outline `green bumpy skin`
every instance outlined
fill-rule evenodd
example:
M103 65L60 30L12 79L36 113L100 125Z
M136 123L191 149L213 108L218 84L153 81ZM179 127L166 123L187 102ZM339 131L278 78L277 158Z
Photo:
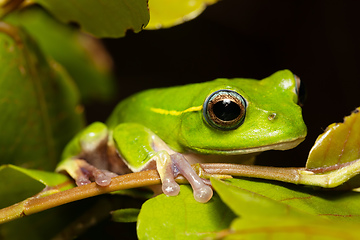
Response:
M179 173L185 176L189 170L185 163L189 162L206 161L208 156L241 155L253 154L271 149L284 150L297 146L306 137L306 129L298 102L298 80L289 70L282 70L262 80L234 78L236 79L217 79L209 82L192 84L167 88L151 89L135 94L120 102L106 123L107 128L99 123L91 126L71 142L65 150L63 160L57 169L69 172L69 168L89 169L82 161L78 164L70 163L76 160L81 160L81 155L91 155L98 145L106 144L107 151L112 148L116 149L120 157L132 171L140 171L145 169L154 168L158 170L163 182L171 182L162 190L169 195L176 195L178 190L172 179ZM229 130L213 127L204 115L204 108L210 95L219 90L230 90L239 94L243 100L244 116L239 126ZM194 190L199 189L194 195L209 194L203 185L195 187L190 180ZM202 157L193 158L191 154ZM195 177L191 172L189 178ZM96 174L91 175L96 178Z

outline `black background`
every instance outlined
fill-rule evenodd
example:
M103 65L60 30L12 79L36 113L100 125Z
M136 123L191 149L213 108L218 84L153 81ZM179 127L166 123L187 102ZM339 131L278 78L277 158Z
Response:
M306 86L307 98L303 111L304 118L308 128L308 136L304 143L295 149L283 152L273 151L260 155L259 164L285 166L304 166L308 153L316 138L330 123L339 122L360 104L359 92L360 88L359 31L360 22L359 11L359 1L337 0L310 1L280 0L222 0L216 4L208 7L198 18L180 25L167 29L140 32L136 34L129 32L126 37L119 39L104 39L105 45L114 59L118 83L118 93L116 101L105 106L101 104L86 106L89 121L99 120L104 121L118 101L133 93L149 88L177 85L193 82L202 82L221 77L247 77L261 79L281 69L289 69L299 76Z

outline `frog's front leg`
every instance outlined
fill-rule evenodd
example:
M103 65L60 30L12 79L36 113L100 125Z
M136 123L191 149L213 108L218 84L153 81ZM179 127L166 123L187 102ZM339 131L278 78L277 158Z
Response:
M67 172L75 181L78 186L84 185L94 181L101 186L106 186L110 184L111 178L117 176L117 174L111 171L122 173L119 166L124 165L119 157L111 152L108 145L108 130L106 125L99 122L95 122L86 128L72 139L66 147L62 156L62 160L57 167L56 171L60 172L63 171ZM118 161L113 159L117 157ZM111 158L113 161L109 161Z
M211 198L213 194L212 189L207 185L204 183L206 182L210 184L210 181L205 180L199 177L195 171L193 169L189 163L182 154L178 153L176 153L171 155L172 162L173 162L176 167L178 172L186 178L191 185L194 192L194 198L199 202L206 202L211 199Z
M123 123L116 127L113 132L113 137L114 143L120 155L124 159L131 170L135 172L156 168L160 176L162 184L162 190L166 195L173 196L177 195L180 189L179 185L175 182L175 178L180 174L187 179L191 185L194 192L194 198L200 202L206 202L211 198L213 193L211 187L205 184L203 179L199 177L182 154L174 151L167 146L157 135L147 128L139 124L131 123Z

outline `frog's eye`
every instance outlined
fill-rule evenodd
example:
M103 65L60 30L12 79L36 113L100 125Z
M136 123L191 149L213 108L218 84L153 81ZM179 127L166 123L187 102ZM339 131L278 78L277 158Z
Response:
M245 117L246 109L246 102L244 98L238 93L234 91L225 89L223 90L218 90L213 93L205 100L203 108L203 114L206 121L213 127L222 130L230 130L238 128L243 122Z
M306 94L304 83L302 82L298 76L294 75L296 83L296 88L295 90L298 97L298 102L297 104L301 106L303 106L304 102L305 102Z

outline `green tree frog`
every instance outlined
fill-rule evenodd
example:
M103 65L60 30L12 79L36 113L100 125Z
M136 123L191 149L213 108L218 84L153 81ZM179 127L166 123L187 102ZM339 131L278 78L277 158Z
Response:
M302 116L302 110L299 104L300 79L288 70L281 70L262 80L236 78L231 80L222 78L207 82L166 88L152 89L135 94L120 102L105 124L97 122L90 125L80 133L68 144L63 153L62 160L58 166L56 171L66 171L76 182L78 186L94 181L101 186L106 186L110 184L111 178L124 172L124 163L127 168L134 172L150 169L157 169L162 182L162 191L166 194L172 196L178 194L180 189L174 178L180 174L188 180L192 187L195 199L200 202L207 202L212 197L212 189L208 186L207 181L199 177L192 168L190 164L201 162L233 162L246 163L252 161L257 153L267 150L286 150L294 147L304 140L306 133L306 128Z

